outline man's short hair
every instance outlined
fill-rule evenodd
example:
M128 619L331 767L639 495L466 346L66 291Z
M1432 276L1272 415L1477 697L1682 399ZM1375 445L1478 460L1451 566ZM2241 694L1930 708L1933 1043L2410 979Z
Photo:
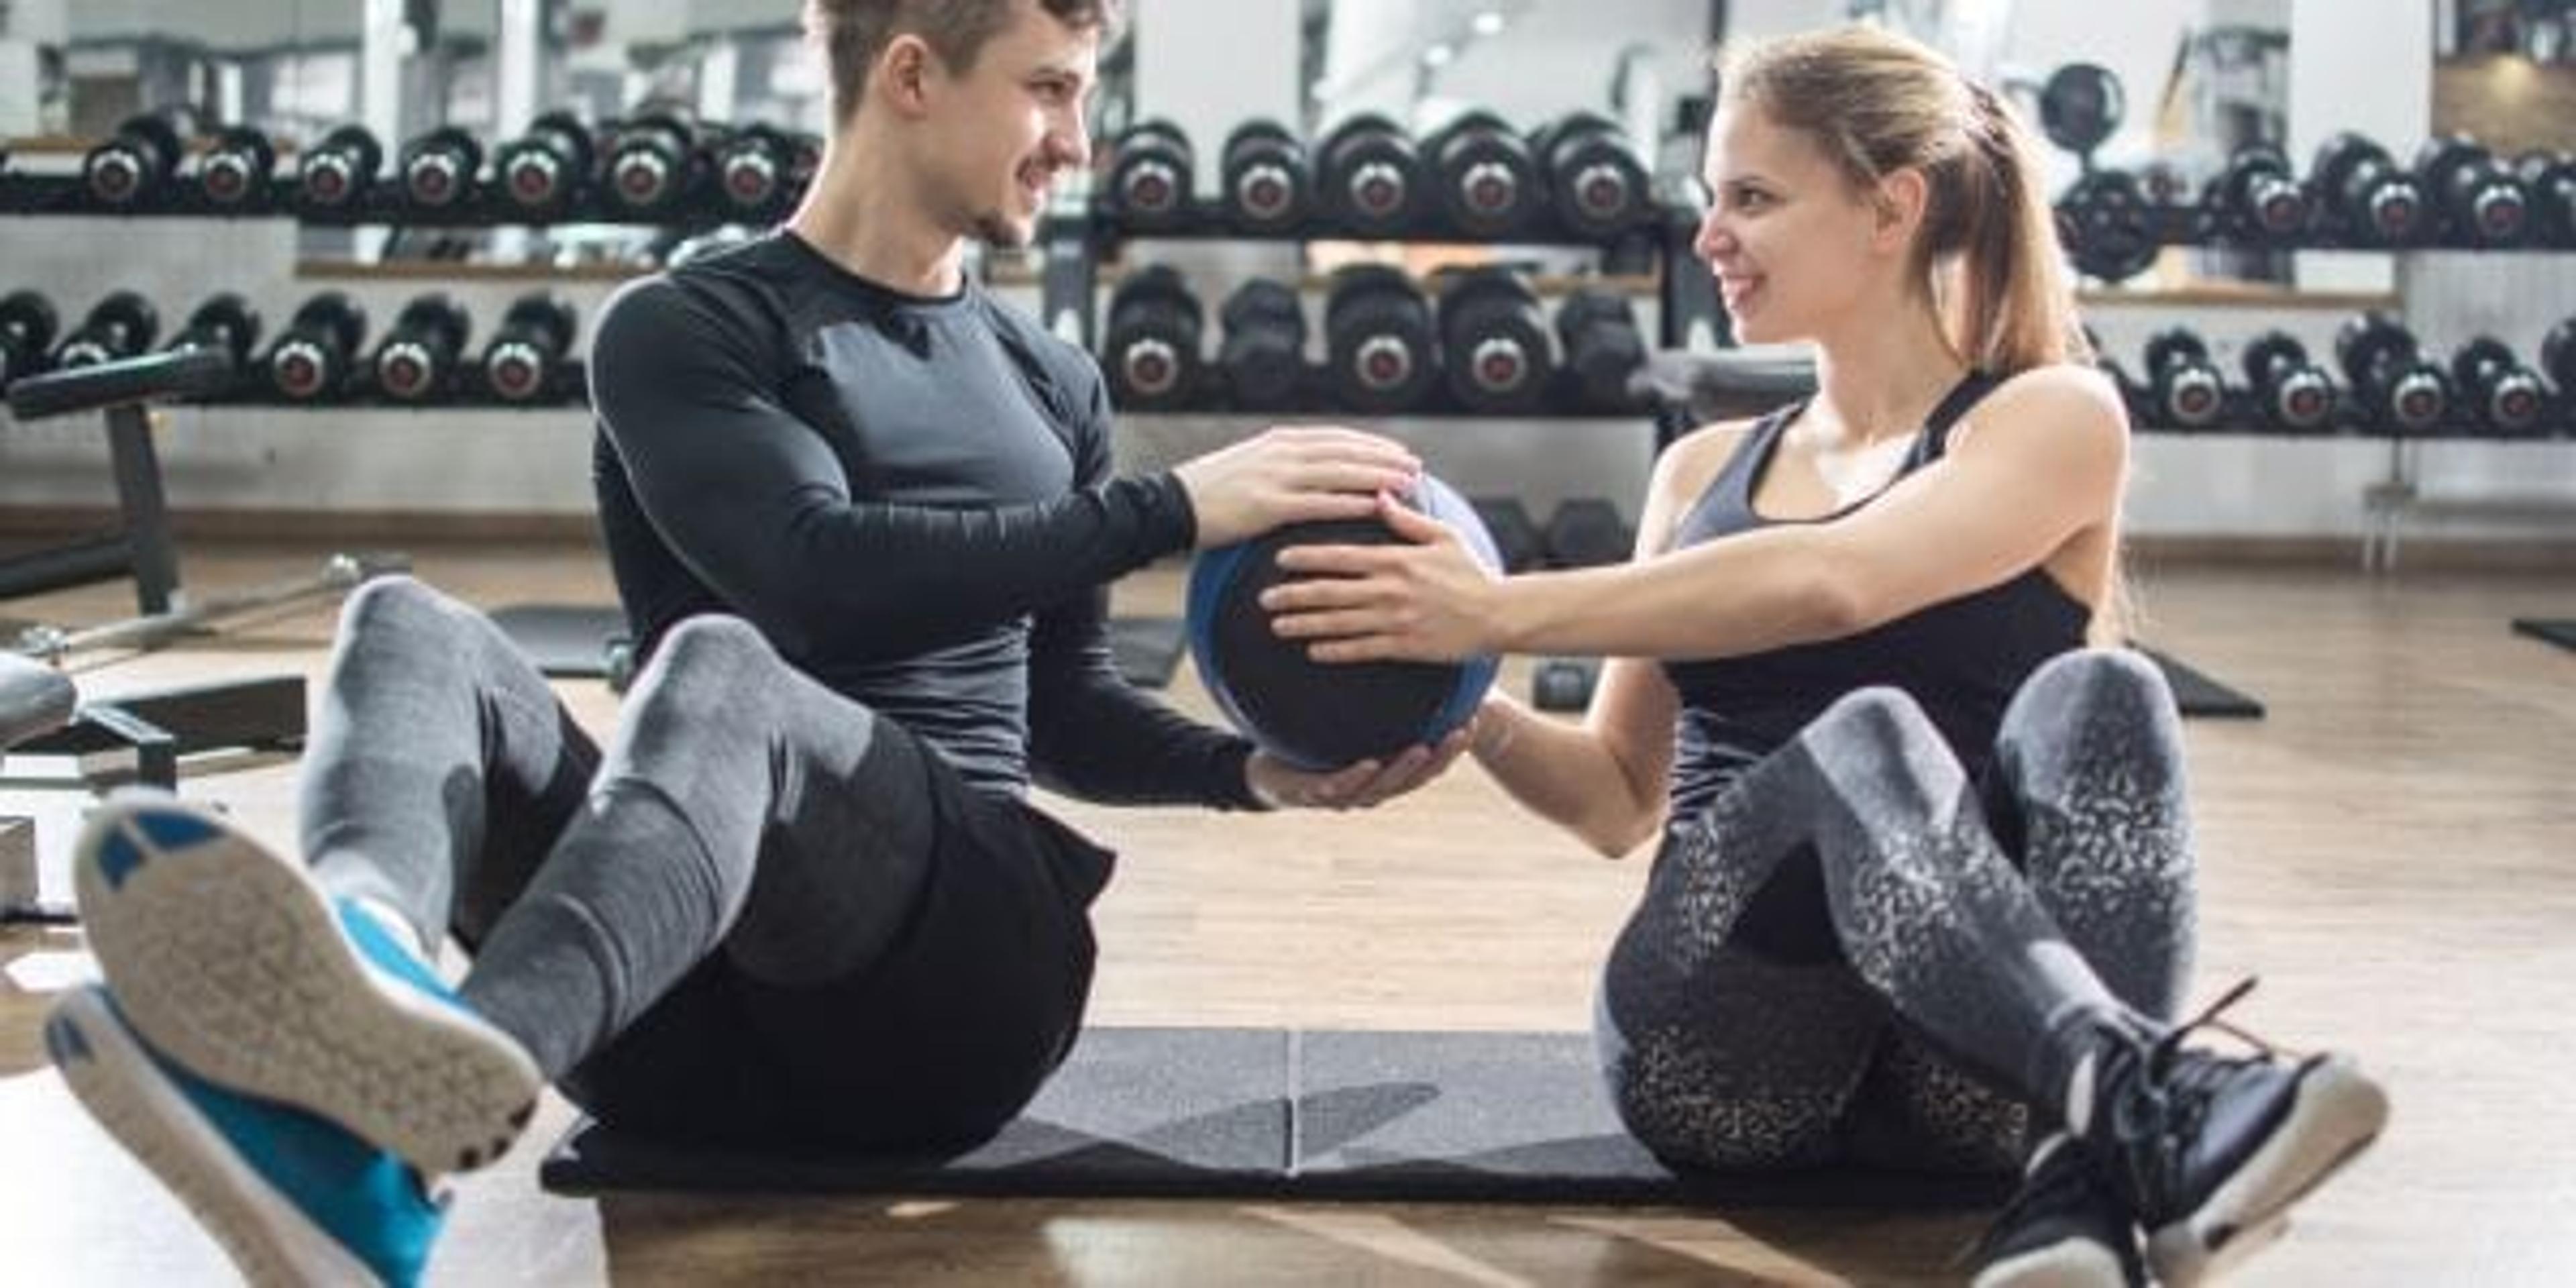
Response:
M807 33L824 51L829 72L832 118L836 126L846 124L862 98L870 69L897 35L918 35L950 70L968 72L984 46L1008 26L1019 6L1031 0L805 0L804 22ZM1033 0L1039 10L1070 27L1107 30L1122 20L1122 0Z

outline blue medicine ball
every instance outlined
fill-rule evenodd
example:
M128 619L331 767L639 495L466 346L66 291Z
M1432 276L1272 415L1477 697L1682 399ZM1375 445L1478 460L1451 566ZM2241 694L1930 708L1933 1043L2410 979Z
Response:
M1188 637L1196 669L1227 718L1264 750L1293 765L1310 770L1334 769L1360 760L1387 758L1415 744L1435 743L1469 719L1496 675L1498 660L1487 655L1458 663L1381 662L1316 663L1305 656L1306 641L1278 637L1257 597L1282 578L1274 557L1283 548L1300 545L1385 544L1400 538L1374 517L1288 525L1251 540L1207 551L1194 563L1188 591ZM1405 503L1457 529L1484 566L1499 571L1502 563L1492 539L1468 501L1427 474Z

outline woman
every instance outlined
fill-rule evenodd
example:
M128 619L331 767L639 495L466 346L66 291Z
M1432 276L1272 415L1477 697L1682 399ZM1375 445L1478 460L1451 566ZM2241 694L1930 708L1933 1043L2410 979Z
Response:
M1905 38L1859 27L1775 41L1728 59L1706 153L1712 205L1696 240L1743 340L1813 344L1819 393L1755 422L1709 426L1671 444L1655 469L1634 561L1620 567L1492 580L1442 527L1389 503L1383 514L1417 545L1291 550L1281 564L1308 577L1269 592L1276 628L1327 661L1448 658L1494 650L1612 655L1583 726L1557 725L1497 698L1481 717L1474 754L1522 803L1616 857L1663 829L1649 889L1608 961L1596 1025L1614 1101L1631 1131L1676 1167L1781 1167L1845 1158L1898 1166L1992 1167L2041 1135L2023 1191L1987 1238L1979 1282L2139 1282L2138 1231L2160 1280L2193 1283L2279 1231L2284 1208L2377 1134L2386 1101L2347 1059L2222 1058L2181 1044L2209 1018L2172 1025L2192 948L2192 873L2176 717L2159 673L2129 652L2084 647L2117 637L2119 517L2128 435L2117 393L2087 365L2030 135L1990 92Z

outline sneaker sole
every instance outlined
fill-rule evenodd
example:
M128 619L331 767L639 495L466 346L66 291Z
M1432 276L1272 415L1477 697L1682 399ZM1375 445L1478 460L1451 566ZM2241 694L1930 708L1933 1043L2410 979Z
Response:
M531 1117L543 1080L518 1043L468 1013L402 983L383 983L352 947L328 901L304 872L237 833L226 820L179 801L111 801L95 812L81 840L75 880L84 928L124 1016L153 1047L199 1076L242 1093L293 1105L328 1118L428 1175L479 1168L501 1156ZM213 836L164 850L128 821L170 817L214 831ZM99 858L111 839L134 847L144 858L112 883Z
M2158 1280L2171 1288L2186 1288L2223 1273L2285 1232L2287 1210L2367 1148L2383 1129L2389 1112L2385 1092L2346 1057L2332 1056L2315 1060L2301 1073L2291 1110L2271 1138L2194 1212L2153 1232L2148 1241L2148 1258Z
M46 1019L47 1040L68 1087L106 1131L183 1203L250 1282L263 1288L295 1288L300 1285L376 1282L374 1272L343 1249L240 1160L228 1142L197 1113L185 1095L163 1075L95 989L82 988L65 995ZM88 1058L65 1056L75 1041Z
M2109 1249L2089 1240L2069 1240L1987 1265L1973 1280L1970 1288L2128 1288L2130 1282L2117 1256Z

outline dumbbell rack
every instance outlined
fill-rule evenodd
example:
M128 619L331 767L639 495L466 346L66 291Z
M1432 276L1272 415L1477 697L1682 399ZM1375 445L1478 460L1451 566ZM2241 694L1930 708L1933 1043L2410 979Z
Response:
M390 225L447 228L539 227L579 223L665 227L682 232L702 232L730 223L773 222L791 210L803 190L795 182L783 182L778 194L760 207L736 210L693 201L667 214L640 213L610 201L597 185L583 185L571 200L551 209L536 209L509 202L493 184L480 183L450 204L430 209L413 204L392 171L380 171L358 197L341 207L318 207L303 200L294 177L273 174L255 194L237 203L215 203L194 183L174 180L138 202L120 205L97 201L78 174L28 173L13 169L0 173L0 215L72 215L98 217L291 218L303 226L343 228Z

